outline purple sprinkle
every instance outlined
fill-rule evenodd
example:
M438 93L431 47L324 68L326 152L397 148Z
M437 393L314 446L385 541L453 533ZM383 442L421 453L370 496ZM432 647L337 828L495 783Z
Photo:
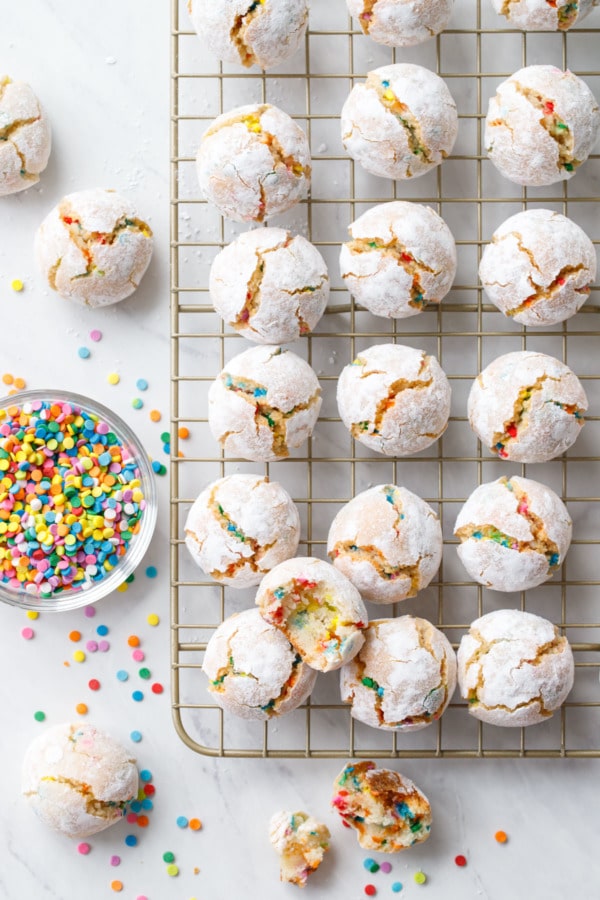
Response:
M112 855L110 858L110 865L115 867L119 865L120 865L121 859L118 855Z
M98 422L96 426L96 432L99 434L106 435L109 431L109 427L107 423L103 422Z
M380 866L380 869L383 873L388 874L392 871L392 867L391 863L387 862L383 862Z
M99 649L98 644L96 641L91 640L86 643L86 648L89 652L94 653Z
M110 647L110 643L105 640L103 640L98 643L98 649L100 652L104 652L108 651Z

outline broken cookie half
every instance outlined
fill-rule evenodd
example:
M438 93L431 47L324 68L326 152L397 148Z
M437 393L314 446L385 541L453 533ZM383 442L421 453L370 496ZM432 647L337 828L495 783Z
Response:
M329 849L330 833L328 828L306 812L300 811L294 812L282 811L274 814L270 820L269 837L272 845L280 857L280 880L302 887L306 885L308 876L320 866L325 854Z

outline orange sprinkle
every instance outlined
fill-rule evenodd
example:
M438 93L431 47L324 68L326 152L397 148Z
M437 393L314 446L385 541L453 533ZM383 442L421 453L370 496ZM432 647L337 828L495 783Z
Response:
M136 635L130 635L127 640L128 645L131 647L138 647L140 644L140 640L138 636Z
M24 379L18 377L14 379L14 384L17 389L22 390L26 387L26 383Z
M81 633L78 631L74 630L69 633L69 639L73 642L77 642L81 640Z
M123 888L123 884L121 881L117 880L113 880L110 885L111 889L115 892L121 892Z
M80 703L75 706L76 712L80 715L86 715L88 711L88 706L84 703Z
M189 438L190 434L189 429L186 427L180 427L178 431L178 435L180 439L184 440Z
M500 830L495 833L495 839L498 843L502 843L502 844L507 842L508 838L507 834L504 831Z
M5 373L2 377L2 379L3 383L7 385L11 385L14 383L14 379L13 375L9 373Z
M150 413L150 419L154 422L158 422L161 420L162 416L159 410L151 410Z
M189 826L191 830L196 831L200 830L202 827L202 821L196 818L192 818L189 822Z
M149 823L149 818L145 815L140 815L137 819L137 825L141 827L147 827Z

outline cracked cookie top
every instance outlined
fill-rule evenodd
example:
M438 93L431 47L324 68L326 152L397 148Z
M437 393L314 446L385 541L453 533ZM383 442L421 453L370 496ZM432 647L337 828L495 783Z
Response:
M210 295L216 310L226 323L252 342L263 344L288 343L312 331L321 318L329 299L329 278L326 264L318 250L300 234L295 236L286 230L272 227L256 229L242 234L216 256L210 271Z
M421 313L429 304L438 305L450 289L456 273L456 247L452 233L442 218L430 207L403 201L393 201L372 207L349 226L350 240L342 245L340 256L340 270L347 287L355 300L375 315L391 318L405 318Z
M304 663L295 649L281 632L263 619L258 610L253 608L231 616L222 623L209 640L205 653L202 668L208 679L208 689L222 708L242 718L264 720L290 712L305 701L314 687L317 673Z
M490 724L516 727L532 725L545 721L562 705L574 684L574 660L569 642L552 623L541 617L524 611L503 609L486 614L472 623L468 632L461 640L458 652L458 677L461 695L468 703L469 712L475 717Z
M297 552L300 534L300 521L298 510L286 490L276 482L269 482L268 478L249 474L234 474L213 482L200 494L189 511L185 525L186 544L194 560L206 574L221 583L237 588L244 588L258 584L265 573Z
M446 429L450 411L451 389L447 378L436 359L423 351L399 344L383 344L364 349L340 374L337 392L337 401L341 419L355 439L371 449L390 456L405 456L419 452L438 440Z
M439 568L442 554L442 532L438 517L427 503L405 488L392 485L377 485L357 495L338 512L329 530L327 551L334 565L357 587L364 599L379 603L394 603L414 596L429 584Z
M286 112L268 104L251 104L234 109L216 118L203 135L197 157L197 173L202 194L225 216L238 222L261 222L273 215L281 214L299 202L309 191L311 176L311 161L309 144L304 132Z
M312 435L322 402L319 382L313 369L302 359L291 351L275 347L260 346L251 348L231 359L212 385L208 394L208 420L212 434L221 444L228 455L255 461L265 461L286 458L290 450L298 447Z
M121 819L127 803L136 797L138 786L138 776L135 759L112 737L91 725L63 723L47 729L30 744L24 757L22 771L22 792L40 819L51 828L70 837L82 838L103 830Z
M491 242L485 249L480 263L479 274L487 297L507 316L522 324L530 326L547 326L562 322L574 315L586 301L596 276L596 253L592 242L582 229L571 220L556 212L544 209L531 209L510 217L494 232Z
M0 196L16 193L26 189L39 181L39 176L46 168L51 150L51 132L49 122L43 109L32 89L27 83L12 80L7 76L0 74Z
M342 140L349 155L372 174L393 179L405 179L422 175L439 164L451 153L458 131L458 121L456 105L445 82L430 70L414 64L396 64L379 68L368 73L366 82L355 85L344 105L341 116Z
M456 656L447 637L427 620L406 615L393 619L372 620L365 631L365 643L355 658L340 671L341 700L352 705L352 717L368 725L383 730L416 731L426 727L441 716L449 703L456 686Z
M362 31L378 43L393 47L407 47L417 45L442 32L447 26L454 8L454 0L383 0L347 0L348 11L359 23Z
M304 37L308 22L308 0L209 0L188 0L188 10L194 27L203 44L220 60L249 67L255 65L265 70L275 67L296 53Z
M491 160L502 175L517 184L533 186L550 185L570 178L590 154L600 132L600 110L597 101L587 84L571 72L547 65L534 65L519 70L498 86L496 93L490 100L486 119L484 140L486 149Z
M517 351L498 357L483 370L472 385L468 401L468 417L472 429L490 452L501 459L519 462L545 462L562 454L575 442L584 424L584 416L588 406L586 394L577 376L562 362L546 354L530 351Z
M498 14L503 15L512 26L528 31L566 31L582 21L596 4L598 0L492 0L493 7Z
M99 188L81 191L65 196L43 221L36 234L35 249L38 265L49 286L63 297L93 308L114 304L130 296L137 288L149 264L153 249L152 231L149 226L139 218L132 203L114 191Z
M330 833L328 828L306 812L300 811L294 812L282 811L276 813L271 817L269 827L269 838L274 850L280 855L280 878L282 882L292 883L302 887L306 885L308 876L318 868L322 861L325 853L329 850Z
M512 592L530 589L553 577L563 562L571 541L572 523L565 505L550 488L534 480L515 476L480 485L469 497L457 517L454 532L461 542L458 548L458 555L473 580L494 590Z

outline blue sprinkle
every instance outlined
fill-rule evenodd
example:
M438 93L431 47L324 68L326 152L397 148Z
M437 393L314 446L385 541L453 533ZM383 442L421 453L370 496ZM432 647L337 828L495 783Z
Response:
M156 577L157 577L158 571L157 573L157 568L154 566L148 566L145 571L145 573L147 577L152 579Z
M87 359L91 356L91 352L88 347L82 346L78 348L78 354L81 359Z
M185 816L180 816L176 818L176 823L178 827L183 829L188 827L189 821Z
M96 633L100 636L105 636L109 633L109 629L108 626L104 625L99 625L96 630Z
M130 737L133 742L138 743L142 740L142 735L140 731L135 730L130 733Z
M137 845L138 841L137 837L134 835L127 835L125 839L125 844L130 847L133 847Z
M122 682L124 682L128 680L129 676L126 670L119 670L117 673L117 679Z
M151 782L153 777L151 771L145 769L140 771L139 776L141 781L145 783Z
M391 889L394 893L398 893L402 891L403 886L401 882L396 882L392 884Z
M132 699L136 702L140 702L144 699L144 695L142 691L137 690L132 693Z
M268 391L264 388L255 388L254 391L254 395L255 397L259 397L266 396L267 392Z
M558 564L560 557L558 553L553 553L550 557L549 563L550 567L556 566Z
M371 858L366 858L363 862L363 866L367 871L371 871L372 866L376 864L375 860Z
M155 473L159 473L161 471L162 465L159 460L156 460L152 461L152 468Z
M136 800L130 803L130 805L131 811L137 814L141 812L142 806L140 801Z
M136 381L136 386L138 390L142 391L146 391L148 388L148 381L142 378Z
M147 810L152 810L153 808L153 803L151 799L149 798L143 798L145 799L141 801L142 809Z

